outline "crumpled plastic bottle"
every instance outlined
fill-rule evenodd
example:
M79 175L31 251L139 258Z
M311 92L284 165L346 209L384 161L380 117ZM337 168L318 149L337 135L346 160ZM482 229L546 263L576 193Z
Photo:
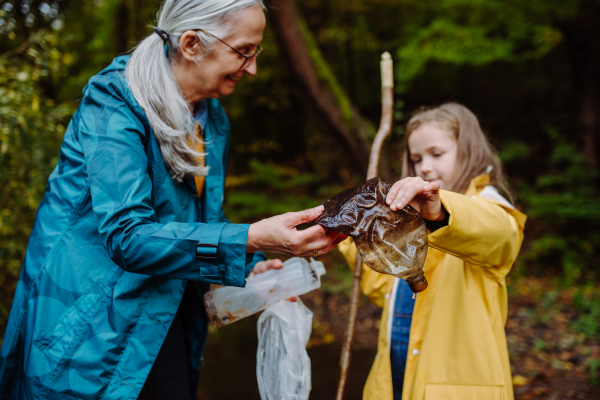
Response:
M428 284L423 271L428 249L427 228L421 215L409 205L399 211L392 211L385 201L387 194L391 188L390 184L375 177L360 185L342 192L324 203L324 211L315 222L329 229L353 238L358 250L367 266L378 272L395 276L406 280L413 293L424 291Z
M220 327L254 314L283 299L304 294L321 287L320 277L326 272L323 263L311 258L309 263L306 259L294 257L284 262L282 269L273 269L246 279L247 283L245 288L224 286L208 292L204 296L205 309L210 320L215 326Z

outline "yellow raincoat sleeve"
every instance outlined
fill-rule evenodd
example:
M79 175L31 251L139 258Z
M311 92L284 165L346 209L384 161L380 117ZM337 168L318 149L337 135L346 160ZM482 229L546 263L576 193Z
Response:
M361 290L373 303L382 308L383 308L385 300L385 295L392 291L394 277L376 272L363 264L362 269ZM351 269L353 270L357 251L352 238L349 238L339 244L338 248L342 254L343 254Z
M478 196L468 196L440 189L440 198L443 205L450 215L449 225L429 234L429 246L455 256L472 264L488 267L496 267L503 266L507 267L507 271L496 271L498 277L503 276L507 273L518 255L523 238L523 230L526 216L515 209L501 205Z

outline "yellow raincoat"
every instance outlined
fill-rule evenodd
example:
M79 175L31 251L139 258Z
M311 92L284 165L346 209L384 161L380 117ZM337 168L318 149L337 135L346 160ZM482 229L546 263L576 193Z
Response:
M472 181L465 195L440 190L441 202L450 215L449 225L429 234L429 251L424 270L430 287L418 294L412 320L402 400L513 400L512 379L504 327L507 319L507 294L505 278L517 256L522 242L526 216L512 207L489 183L489 175L482 175ZM393 400L393 395L390 350L391 325L398 278L378 273L363 265L362 291L372 301L383 309L378 342L378 352L364 388L363 400ZM338 245L349 264L354 265L356 250L351 238Z

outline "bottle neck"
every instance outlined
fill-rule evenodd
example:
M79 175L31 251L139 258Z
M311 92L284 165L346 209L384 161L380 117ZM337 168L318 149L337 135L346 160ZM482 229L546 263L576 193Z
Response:
M418 273L412 276L407 278L406 281L408 284L410 288L413 293L416 293L424 291L428 286L428 283L423 271L419 269Z

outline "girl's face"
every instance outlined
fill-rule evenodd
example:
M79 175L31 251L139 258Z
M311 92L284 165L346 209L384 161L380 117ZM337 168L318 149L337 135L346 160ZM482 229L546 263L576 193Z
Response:
M431 124L424 124L410 134L408 143L411 159L414 165L416 175L427 181L439 181L441 189L449 190L454 173L457 153L457 142L452 132L447 131Z

